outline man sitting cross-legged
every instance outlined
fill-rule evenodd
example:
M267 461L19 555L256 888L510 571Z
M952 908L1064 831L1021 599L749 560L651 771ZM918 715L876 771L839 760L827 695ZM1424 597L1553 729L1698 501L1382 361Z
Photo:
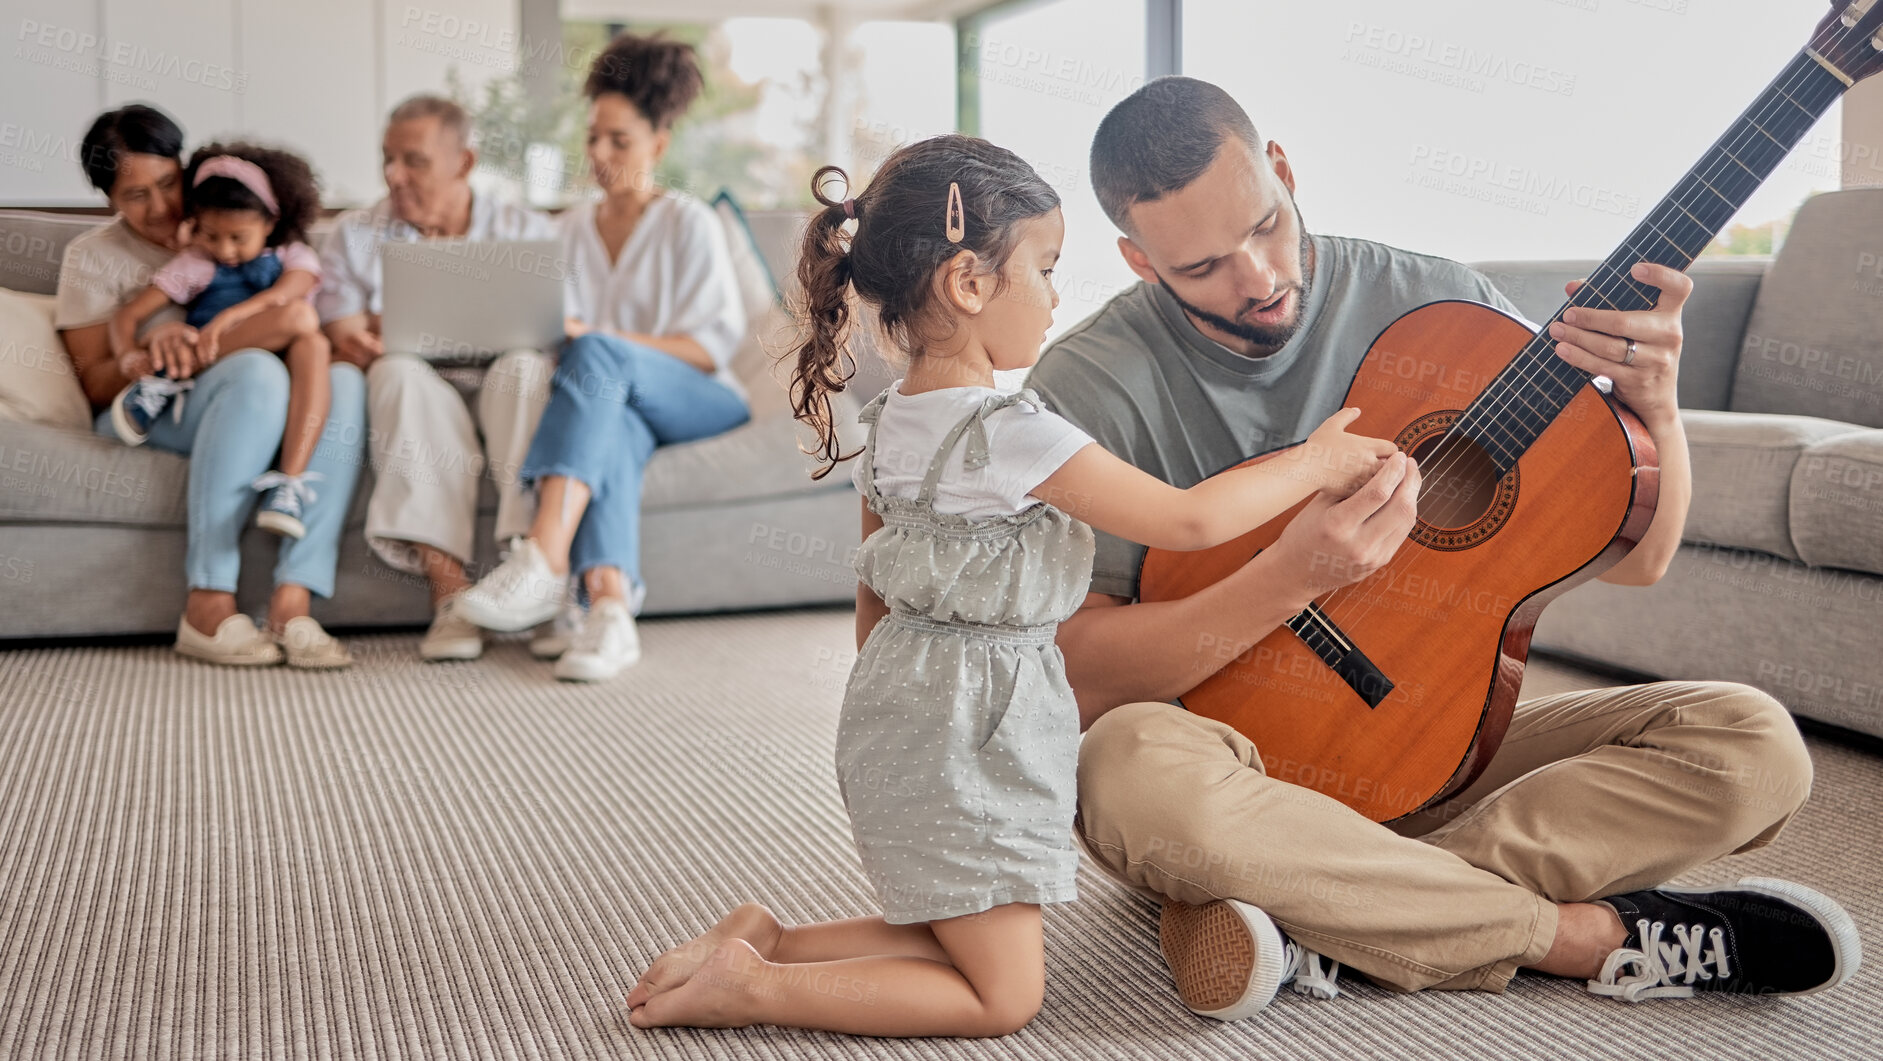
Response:
M1841 984L1861 960L1853 923L1836 903L1795 883L1760 879L1693 894L1660 885L1715 858L1768 845L1809 795L1813 764L1792 720L1774 699L1739 684L1672 682L1547 697L1518 704L1502 747L1476 782L1434 809L1382 826L1328 796L1266 776L1259 748L1231 728L1170 703L1227 661L1198 651L1199 630L1223 643L1253 644L1335 585L1364 579L1392 559L1414 525L1420 477L1414 462L1397 456L1354 495L1313 499L1277 540L1224 581L1178 601L1136 603L1142 548L1101 533L1088 602L1057 634L1088 731L1080 751L1078 832L1089 853L1118 878L1164 901L1163 945L1186 1005L1227 1020L1260 1010L1282 982L1331 998L1335 961L1390 987L1502 990L1519 968L1589 980L1591 991L1630 1000L1703 990L1792 995ZM1309 234L1294 203L1294 175L1280 146L1262 141L1246 114L1222 89L1188 78L1160 78L1122 101L1099 126L1091 153L1093 184L1141 281L1045 350L1027 384L1106 448L1178 487L1298 438L1337 408L1374 337L1404 312L1434 300L1469 299L1516 312L1484 277L1459 264L1359 240ZM1649 429L1660 456L1660 508L1641 542L1604 580L1645 586L1659 579L1679 544L1692 483L1674 389L1689 278L1671 269L1639 264L1633 278L1663 293L1651 312L1573 310L1550 330L1563 359L1603 377Z

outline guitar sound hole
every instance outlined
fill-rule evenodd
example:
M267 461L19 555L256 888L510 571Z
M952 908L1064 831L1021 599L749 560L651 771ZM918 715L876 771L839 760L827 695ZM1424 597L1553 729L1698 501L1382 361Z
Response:
M1482 518L1495 500L1500 477L1492 460L1476 442L1464 436L1449 431L1429 437L1414 447L1412 454L1419 464L1422 485L1418 511L1420 519L1432 528L1457 529L1470 526Z

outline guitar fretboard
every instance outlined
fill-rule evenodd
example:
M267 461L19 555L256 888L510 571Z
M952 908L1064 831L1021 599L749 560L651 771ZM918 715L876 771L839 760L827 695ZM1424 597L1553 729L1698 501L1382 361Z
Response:
M1637 262L1653 262L1685 271L1847 87L1843 81L1803 50L1589 278L1586 284L1550 319L1553 323L1571 306L1632 311L1653 308L1659 292L1634 280L1629 272ZM1557 356L1546 326L1468 407L1456 428L1479 443L1502 473L1509 470L1592 377Z

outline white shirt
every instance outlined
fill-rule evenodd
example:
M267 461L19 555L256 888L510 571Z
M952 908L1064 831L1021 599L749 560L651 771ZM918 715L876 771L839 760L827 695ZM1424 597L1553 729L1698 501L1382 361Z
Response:
M1089 435L1043 406L1021 401L991 413L985 421L990 462L971 472L963 471L966 443L958 440L945 465L933 500L936 511L976 519L1015 514L1038 502L1028 495L1079 451L1095 442ZM874 468L877 490L884 495L914 499L939 448L953 427L998 391L989 387L944 388L913 395L902 394L900 379L890 389L877 423ZM863 491L861 459L853 471L853 483Z
M412 242L423 238L415 227L394 215L388 197L370 207L341 213L320 248L322 275L315 302L322 323L363 313L383 313L383 290L380 245L387 241ZM462 239L476 241L538 239L555 239L555 224L549 217L517 204L486 195L473 194L469 225Z
M571 207L561 218L564 255L571 266L565 288L565 312L594 328L656 336L685 335L704 348L717 368L712 378L743 394L729 367L745 334L746 320L723 224L709 206L690 196L669 189L649 203L615 259L610 259L595 224L596 202Z
M109 222L73 238L65 248L57 289L54 325L59 329L76 329L108 321L120 307L150 284L153 273L176 255L174 251L152 244L133 231L121 215ZM137 333L140 338L159 322L184 319L181 306L167 305L140 325Z

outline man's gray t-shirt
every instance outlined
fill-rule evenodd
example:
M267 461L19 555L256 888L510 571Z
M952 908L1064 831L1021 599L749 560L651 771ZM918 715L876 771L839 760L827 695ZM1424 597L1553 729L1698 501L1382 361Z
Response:
M1140 282L1050 345L1026 381L1053 409L1122 459L1172 485L1186 488L1251 456L1299 441L1339 409L1368 346L1399 316L1426 303L1454 298L1486 303L1517 317L1520 312L1482 275L1459 263L1361 240L1316 235L1313 280L1299 330L1279 351L1265 358L1250 358L1230 351L1202 334L1161 286ZM1145 547L1099 532L1091 590L1134 599Z

